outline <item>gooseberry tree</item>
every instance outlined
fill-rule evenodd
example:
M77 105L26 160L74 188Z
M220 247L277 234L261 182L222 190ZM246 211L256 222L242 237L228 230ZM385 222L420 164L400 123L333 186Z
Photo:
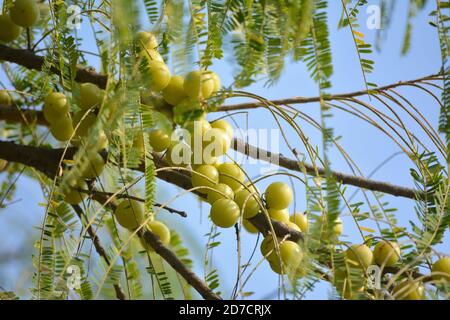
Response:
M279 276L278 297L300 299L320 282L329 282L333 296L345 299L446 299L450 291L450 258L435 247L449 242L445 234L450 224L449 175L450 121L448 52L448 1L436 0L429 18L441 43L442 70L421 78L379 87L369 81L375 65L371 59L372 45L365 41L358 21L368 1L340 1L342 15L338 27L351 33L354 51L362 74L364 90L343 94L331 94L333 67L329 30L334 25L328 21L329 0L264 1L170 0L159 1L64 1L4 0L0 17L0 58L3 64L0 98L0 177L2 182L0 210L5 215L23 174L39 182L45 199L40 235L34 243L32 297L37 299L98 298L187 298L200 296L206 299L244 298L252 295L245 289L249 279L267 265L272 276ZM410 162L398 170L410 170L412 188L366 178L335 135L329 122L335 110L344 111L380 131L380 138L395 143ZM173 208L172 201L190 194L208 207L209 216L204 218L211 227L203 257L204 275L194 273L190 254L182 240L190 226L179 230L160 220L166 210L182 218L196 213L198 207ZM243 89L261 81L272 88L283 75L286 57L305 64L319 91L318 97L271 100ZM242 109L250 114L263 107L282 133L282 142L289 154L268 153L238 136L236 118ZM238 256L237 278L230 296L224 296L222 284L230 279L220 279L211 254L223 244L217 239L226 228L236 233L237 252L226 253ZM413 99L400 92L403 86L434 98L435 107L441 110L438 129ZM281 169L273 173L251 176L245 164L230 157L234 152L273 163ZM214 66L228 53L237 67L232 84L225 86ZM411 22L416 12L426 9L426 1L409 0L410 12L402 51L406 54L413 40ZM401 197L416 203L416 212L393 212L382 195ZM161 204L154 194L160 180L178 186L180 192ZM381 19L387 24L375 41L380 46L394 7L382 2ZM340 154L348 163L352 175L334 171L332 155ZM244 260L239 247L255 245L239 239L246 232L260 248ZM320 109L319 120L310 116L299 107L310 102ZM321 141L312 141L304 129L306 125L320 131ZM75 286L68 286L72 268L76 265L80 282ZM409 225L401 225L396 214L410 215ZM351 190L361 191L363 197L355 203ZM231 97L249 100L238 104L228 104ZM152 25L147 30L140 22L144 15ZM83 28L91 27L93 34L78 31L77 23ZM346 237L346 229L355 230L356 236ZM2 292L0 297L14 297L14 292ZM96 43L95 50L86 49L87 42ZM96 272L88 272L94 260ZM378 275L378 287L370 282ZM73 17L73 6L80 8ZM405 118L415 124L408 127ZM300 184L303 192L294 192Z

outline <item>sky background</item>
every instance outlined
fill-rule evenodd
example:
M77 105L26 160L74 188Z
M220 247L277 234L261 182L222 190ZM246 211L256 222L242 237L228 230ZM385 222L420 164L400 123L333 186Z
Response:
M33 272L30 259L33 241L39 234L36 228L42 221L44 209L38 204L44 202L39 184L23 176L19 181L15 198L17 202L0 211L0 286L8 290L16 290L19 295L27 297L26 287ZM375 72L369 75L369 81L381 85L417 78L437 73L441 66L438 38L435 29L428 24L428 14L432 9L435 2L429 1L428 7L413 20L413 38L411 50L406 56L401 56L402 38L406 27L407 1L398 1L392 25L382 46L382 51L373 53L371 57L375 62ZM333 118L329 119L327 125L334 128L335 136L342 136L340 143L357 164L362 172L367 175L387 158L399 151L398 146L374 128L351 115L335 109ZM334 71L330 93L343 93L364 89L364 84L351 34L348 29L336 30L342 9L339 1L330 1L329 15ZM189 212L186 219L163 212L157 216L172 228L180 232L194 259L194 271L203 276L203 255L206 242L205 234L210 231L211 223L208 218L209 205L199 203L192 195L184 195L170 206ZM318 96L318 85L311 80L304 64L287 59L285 69L279 82L270 88L264 87L264 80L244 89L269 99L297 96ZM235 234L233 228L222 230L219 240L223 243L214 253L213 263L218 269L222 280L220 289L228 298L235 281L237 262ZM256 292L251 298L271 299L277 297L278 277L265 262L253 274L244 291ZM409 172L412 162L403 154L394 158L375 174L372 178L404 186L413 187ZM399 90L418 107L436 129L438 121L439 108L436 102L416 89L407 88ZM402 226L408 226L408 220L415 218L414 201L385 195L383 199L399 210L396 214ZM270 113L262 109L251 110L248 119L248 127L254 129L278 128ZM237 70L228 51L224 60L213 64L212 69L221 77L223 85L228 86L233 80L233 73ZM343 210L344 238L349 241L362 242L352 219ZM247 261L256 243L256 236L244 232L242 236L242 261ZM179 192L177 188L164 182L158 182L157 201L163 202ZM333 170L351 173L342 156L333 149L329 155ZM306 295L306 299L327 299L331 286L321 282L314 290ZM321 146L321 133L305 123L299 122L313 145ZM296 211L305 210L305 193L302 185L296 184ZM316 103L296 106L319 121L319 107ZM408 127L429 145L429 141L415 123L400 112ZM367 41L373 44L377 32L366 28L365 19L361 19L362 30ZM244 164L250 176L254 177L260 174L261 168L266 164ZM293 133L288 130L289 142L301 151L305 150ZM258 187L262 191L270 183L277 180L289 181L281 177L275 177L263 181ZM445 243L437 247L439 252L450 253L448 231ZM246 128L246 116L241 114L234 117L240 127ZM279 152L292 156L281 140ZM210 121L223 115L216 112L207 116ZM90 31L83 26L80 32L90 38ZM94 51L93 43L88 41L82 45ZM258 248L254 263L258 262L261 258ZM98 63L94 58L90 63L98 69ZM352 202L363 199L361 192ZM226 103L240 102L240 99L232 99ZM364 227L374 227L369 223L365 223ZM354 189L348 188L347 197ZM143 24L148 25L143 16ZM0 180L5 176L0 173ZM361 18L367 16L362 12ZM372 4L379 1L368 1Z

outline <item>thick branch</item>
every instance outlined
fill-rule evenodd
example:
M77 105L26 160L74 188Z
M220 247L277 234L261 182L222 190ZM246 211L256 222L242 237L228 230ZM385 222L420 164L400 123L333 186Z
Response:
M29 69L41 70L44 63L44 57L35 55L32 51L23 49L17 49L6 46L0 44L0 60L3 60L15 63L23 66ZM107 77L103 75L97 73L92 69L88 68L78 67L76 76L75 80L82 83L87 82L93 83L101 88L105 88L107 81ZM51 66L51 71L56 74L60 74L60 70L56 67L56 63Z
M286 157L282 155L273 153L250 145L243 141L235 138L232 147L236 150L249 156L256 159L260 159L269 162L273 160L278 161L277 165L284 168L294 171L302 172L302 165L308 174L315 175L316 173L316 169L313 165L306 163L301 163L295 160ZM393 195L412 199L416 199L416 192L412 189L380 181L372 180L335 171L331 171L331 174L341 183L366 189L385 193ZM317 172L321 175L325 175L325 169L317 166Z

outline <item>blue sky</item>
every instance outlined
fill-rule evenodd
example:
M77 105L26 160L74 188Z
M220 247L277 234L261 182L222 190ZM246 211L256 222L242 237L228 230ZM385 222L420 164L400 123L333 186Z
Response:
M400 55L403 34L406 26L407 1L398 1L392 25L383 44L381 52L374 52L371 57L375 62L375 72L369 75L369 81L381 85L417 78L439 72L441 65L439 46L435 29L428 24L428 14L435 3L429 2L428 8L414 19L413 40L410 53L405 56ZM43 201L39 185L24 176L19 182L15 199L21 200L0 212L0 232L3 236L0 245L0 254L14 251L30 253L32 249L32 235L38 235L34 227L41 223L44 211L38 204ZM328 120L327 126L335 128L335 136L342 136L340 142L364 174L368 174L384 160L400 150L395 144L377 130L352 116L340 111L333 111L334 117ZM334 71L330 93L341 93L364 89L364 83L349 29L337 30L336 26L340 17L340 1L330 1L330 26ZM195 253L194 269L198 274L203 275L202 260L206 239L203 235L208 232L211 224L208 218L209 204L200 204L193 196L185 195L170 205L188 211L189 216L185 219L162 212L158 217L172 228L179 230L189 249ZM264 81L255 84L245 90L270 99L298 96L318 96L318 86L310 78L304 64L294 63L288 58L282 77L277 84L269 88L263 86ZM235 234L233 229L221 230L221 246L215 250L213 262L222 278L221 291L229 294L235 280L237 262ZM279 279L264 262L254 273L245 290L255 292L254 298L275 298ZM409 172L412 163L405 155L396 157L374 175L374 179L387 181L400 185L413 187ZM26 263L0 263L0 286L10 290L20 285L20 281L31 275L31 261ZM428 96L413 89L400 89L423 113L433 126L437 127L439 112L438 105ZM414 217L414 201L386 196L392 207L398 208L397 216L402 226L407 226L409 219ZM248 126L255 129L276 128L276 124L269 113L262 109L252 110ZM222 61L214 63L213 68L220 76L224 85L230 85L235 68L229 55ZM249 258L257 237L244 233L242 243L242 261ZM160 181L157 194L160 203L179 192L176 188ZM350 217L344 216L345 236L347 240L360 242L356 228ZM330 156L333 170L350 172L345 160L333 149ZM299 122L313 145L321 146L321 134L307 124ZM330 288L327 284L321 283L306 297L311 299L326 299ZM302 185L296 185L296 210L305 210L305 193ZM316 103L297 107L319 121L319 108ZM415 123L400 112L410 128L429 145L425 136ZM365 28L365 21L360 20L367 41L373 43L376 31ZM245 169L253 176L259 175L260 165L245 165ZM289 142L302 150L302 146L293 133L288 131ZM275 177L257 186L263 191L268 183L278 180L288 181L283 178ZM439 251L449 253L449 236L447 232L446 245L437 246ZM245 127L245 116L239 115L234 118L241 127ZM282 145L279 152L291 155L286 146ZM217 113L207 116L210 121L222 115ZM363 199L360 192L354 201ZM93 43L87 42L86 46L92 48ZM254 262L260 261L259 252ZM88 33L82 27L81 34ZM92 65L97 66L97 62L92 60ZM228 102L239 102L237 98ZM347 195L354 190L349 189Z

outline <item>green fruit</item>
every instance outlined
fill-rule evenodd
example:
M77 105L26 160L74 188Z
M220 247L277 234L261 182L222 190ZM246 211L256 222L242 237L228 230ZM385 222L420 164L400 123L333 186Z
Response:
M308 227L309 225L308 220L306 215L302 213L295 213L290 217L290 221L294 223L300 228L301 232L305 232L304 233L308 232Z
M275 182L270 185L266 190L265 195L267 204L269 208L277 209L279 210L287 208L292 201L293 197L292 189L286 184L281 182Z
M105 166L105 162L102 157L99 153L94 153L93 155L89 157L89 161L85 170L83 173L83 176L88 179L94 179L98 177L102 172Z
M215 128L220 129L226 132L231 142L232 138L233 140L234 132L232 127L226 120L220 119L222 120L217 120L212 122L211 125L212 128Z
M69 192L65 194L64 199L64 201L70 204L76 205L83 201L86 198L87 194L83 192L78 191L77 189L81 189L86 190L88 189L87 184L83 181L82 181L77 184L75 188L71 188Z
M393 291L393 297L397 300L421 300L423 299L424 289L423 285L419 282L411 280L405 280L394 288Z
M9 10L9 14L12 21L16 24L23 27L30 27L34 25L38 21L40 17L40 12L38 4L35 0L16 0L12 6Z
M158 43L157 39L153 33L145 31L139 31L136 38L137 40L137 44L142 47L146 49L154 49L158 47Z
M397 263L400 258L400 248L396 242L384 241L380 241L375 247L373 252L375 263L381 266L383 265L387 267L392 266Z
M189 165L191 152L190 148L187 144L180 142L170 145L165 154L164 159L170 166L177 167L186 167Z
M145 49L140 53L141 61L146 61L147 64L152 61L160 62L164 63L164 59L156 49Z
M210 74L198 70L190 72L186 76L184 82L184 90L187 96L193 99L206 99L210 97L213 91L214 87L214 81Z
M80 85L80 103L81 101L80 107L83 109L88 109L94 107L98 107L102 103L104 95L104 91L94 84L90 83L84 83Z
M235 191L241 188L245 179L245 175L241 168L235 163L226 162L219 165L218 167L219 175L220 175L219 180L222 183L226 184L234 191Z
M165 101L174 106L179 104L182 100L186 98L186 93L185 95L183 84L184 86L184 81L183 77L179 76L172 76L168 84L162 92L163 97Z
M192 172L192 183L193 187L208 187L213 188L219 181L219 174L217 170L214 166L210 165L200 165L196 170ZM198 189L199 193L207 194L209 189L203 188Z
M219 77L215 72L209 71L209 73L211 77L213 80L214 84L212 93L215 93L221 89L221 81Z
M339 217L333 222L327 222L333 224L332 229L335 237L339 237L342 234L343 230L343 225L342 221ZM327 227L325 224L323 227L323 231L322 238L326 240L327 236L327 235L325 232ZM319 222L320 220L323 224L324 222L324 220L327 219L326 215L323 215L319 217Z
M162 152L169 148L170 146L171 141L170 136L160 129L155 129L157 130L152 130L149 135L149 140L152 147L154 151L158 152Z
M283 241L279 246L281 262L283 263L284 272L289 274L297 270L303 258L303 254L300 247L297 243L290 241ZM281 269L279 257L275 256L270 260L270 264L277 270Z
M194 121L189 122L183 127L190 133L191 137L194 135L198 135L199 137L203 136L205 132L212 128L211 124L205 119L201 118ZM186 99L190 102L192 100ZM190 138L189 141L191 140Z
M258 196L256 194L252 194L249 190L245 189L243 189L238 191L235 195L235 201L238 205L242 211L243 215L244 218L249 219L257 215L261 209L257 199Z
M432 276L433 280L438 281L450 281L450 257L444 257L435 262L432 266Z
M298 225L293 222L289 221L285 222L284 222L287 226L289 228L295 230L299 232L303 232L302 231Z
M114 215L118 223L123 227L130 230L134 230L140 226L144 220L144 215L142 206L135 200L126 199L119 203L114 212Z
M278 210L269 208L267 211L268 211L270 217L274 220L286 223L289 222L289 213L287 209Z
M243 219L242 222L242 224L245 230L250 233L253 234L257 234L259 231L249 220L245 219Z
M7 90L0 90L0 105L5 106L10 106L12 104L12 100L10 95Z
M22 28L14 23L8 15L5 15L1 14L0 17L0 41L5 42L10 42L16 40L20 35L22 31Z
M207 156L219 157L227 153L230 146L231 142L226 132L220 129L212 128L204 133L202 144L203 146L203 154Z
M273 261L277 258L276 254L275 249L273 238L271 235L269 235L265 237L261 243L260 248L261 254L269 261Z
M53 92L46 97L43 109L43 114L45 119L51 124L59 121L62 117L66 117L69 111L69 107L66 96L62 93L58 92Z
M220 183L219 183L212 188L215 190L208 190L207 195L207 199L210 204L215 204L213 203L220 199L227 198L233 200L234 198L234 193L232 189L227 185Z
M81 140L85 138L89 135L89 132L94 125L97 119L96 115L91 112L90 111L87 115L85 110L81 110L77 112L76 112L73 117L73 125L76 129L76 138L77 140Z
M170 72L167 66L164 62L153 60L149 60L147 63L147 68L146 70L149 77L149 88L154 91L161 91L169 84L171 76Z
M167 246L170 244L171 234L169 228L163 223L159 221L148 221L147 226L148 230L158 236L163 245ZM148 251L153 252L154 250L151 246L146 243L142 238L141 242L144 248Z
M68 115L64 115L66 116L61 117L58 121L50 124L50 131L54 138L60 141L66 141L70 139L74 132L72 122Z
M240 211L238 205L234 201L229 199L224 198L218 200L212 205L210 213L210 217L213 223L218 226L224 228L228 228L234 226L237 222L240 215Z
M373 258L373 254L369 247L363 244L359 245L353 245L349 248L347 250L345 254L350 267L365 269L366 269L372 264Z

